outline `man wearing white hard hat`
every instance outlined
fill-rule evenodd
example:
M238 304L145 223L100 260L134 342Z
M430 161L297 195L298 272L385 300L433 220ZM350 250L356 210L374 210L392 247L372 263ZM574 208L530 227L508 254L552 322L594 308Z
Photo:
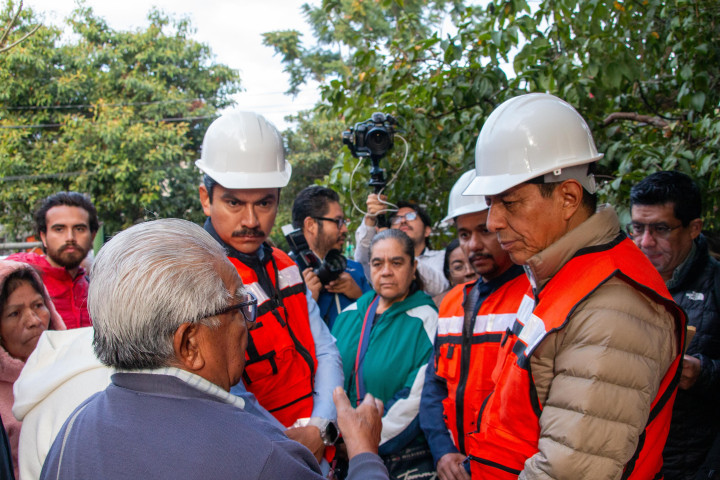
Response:
M454 221L461 247L480 276L479 280L454 287L445 297L440 306L438 329L433 355L429 361L423 389L420 410L420 423L433 455L440 480L470 480L466 459L469 453L465 439L466 434L475 430L478 412L485 397L492 391L493 384L491 376L496 361L502 335L515 319L515 313L528 287L528 283L521 267L513 264L507 254L500 248L495 235L486 229L487 207L484 196L462 196L463 192L476 175L473 169L462 175L452 188L449 198L448 215L443 221Z
M600 158L587 124L571 105L549 94L527 94L504 102L492 113L482 128L476 147L476 177L464 193L486 196L489 209L487 224L514 263L523 265L531 285L519 309L515 322L504 337L495 373L497 384L480 411L478 431L467 436L471 457L472 477L498 479L522 479L657 478L662 464L662 450L667 434L678 379L685 324L684 314L674 303L657 271L621 230L615 209L605 205L596 210L595 185L589 167Z
M317 305L307 289L297 265L282 251L269 245L266 241L274 224L279 202L280 190L290 181L291 165L285 160L282 139L276 128L261 116L250 112L232 112L224 114L212 123L205 134L200 159L195 163L204 174L199 193L204 212L208 217L204 228L228 251L228 257L237 269L247 289L258 298L258 325L250 332L243 381L233 388L233 393L241 393L244 388L255 395L261 405L286 427L288 435L310 449L320 462L326 448L337 440L336 413L332 398L333 388L344 383L341 362L334 339L320 317Z

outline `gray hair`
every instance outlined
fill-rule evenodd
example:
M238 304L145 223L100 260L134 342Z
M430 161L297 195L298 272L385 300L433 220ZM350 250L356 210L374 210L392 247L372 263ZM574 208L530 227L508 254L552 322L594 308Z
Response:
M173 336L181 324L188 322L217 326L217 318L204 318L226 306L235 293L227 291L220 273L225 268L234 269L220 244L199 226L188 221L177 219L163 219L135 225L115 236L99 251L92 266L88 300L88 309L94 325L94 349L97 356L104 364L121 369L132 370L168 366L174 357Z

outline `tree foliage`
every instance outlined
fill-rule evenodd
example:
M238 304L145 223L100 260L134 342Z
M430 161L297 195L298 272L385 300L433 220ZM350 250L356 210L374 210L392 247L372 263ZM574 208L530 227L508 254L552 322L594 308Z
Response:
M198 174L194 167L204 132L218 110L231 104L230 95L239 89L239 75L227 66L215 63L208 47L191 39L193 31L189 19L173 19L156 10L149 11L147 28L131 31L113 30L89 8L80 5L67 21L72 34L69 41L63 41L61 30L43 25L31 37L0 56L0 201L3 205L0 220L17 237L29 230L31 213L39 200L55 191L72 190L88 193L96 205L107 232L111 233L142 219L173 216L201 220L202 214L197 197ZM33 11L23 11L18 24L10 36L21 37L38 22ZM13 11L13 4L7 4L0 20L5 23Z
M606 153L599 170L604 180L601 197L626 211L630 186L647 174L660 169L680 169L699 181L704 194L706 226L719 228L720 122L718 118L720 102L720 4L714 0L583 0L546 0L538 3L521 0L496 0L480 6L464 0L322 0L319 6L303 6L314 33L313 47L305 47L297 31L266 33L265 42L275 47L292 78L290 93L310 78L321 82L322 99L311 114L317 118L337 120L347 125L369 118L373 111L381 110L399 118L410 148L407 163L396 183L387 187L391 199L411 199L427 205L434 218L442 218L450 188L462 172L474 165L474 143L486 117L498 104L523 92L550 92L572 103L589 122L599 150ZM335 164L325 181L349 194L349 178L356 161L338 143L334 146ZM396 169L402 159L402 142L397 142L393 155L383 162L389 171ZM368 168L360 168L359 181L367 180Z

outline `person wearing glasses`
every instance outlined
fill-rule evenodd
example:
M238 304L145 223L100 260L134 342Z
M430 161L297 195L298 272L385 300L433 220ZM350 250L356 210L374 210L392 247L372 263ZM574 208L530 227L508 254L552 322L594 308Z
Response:
M706 458L714 439L718 436L720 418L717 414L717 402L720 383L720 263L709 254L707 241L701 233L703 223L701 197L698 187L690 177L677 171L662 171L650 175L631 188L631 222L628 226L628 232L636 244L660 273L674 299L686 312L689 325L696 328L696 333L687 346L669 434L663 453L664 460L663 469L664 478L670 480L694 478Z
M390 228L403 231L413 242L418 272L424 284L424 291L432 297L440 294L448 289L450 285L443 272L444 258L444 250L431 250L428 239L432 231L432 222L426 211L414 202L400 201L394 206L389 204L386 197L382 195L370 194L366 200L367 212L363 221L355 233L356 241L355 260L363 265L366 277L370 275L369 257L371 241L381 228L377 226L378 215L389 215Z
M251 112L234 111L225 113L211 124L205 134L200 158L195 164L204 174L198 193L206 217L204 228L226 251L248 290L258 298L258 327L251 332L242 381L233 387L232 393L241 394L246 390L255 395L261 405L287 428L289 436L309 448L320 462L327 448L337 440L336 412L332 399L332 391L343 382L341 359L333 337L320 316L318 308L295 262L283 251L268 244L267 239L275 223L282 188L289 182L292 168L285 158L282 138L276 128L262 116Z
M181 219L165 219L138 224L114 236L100 251L93 265L88 304L94 325L93 350L102 363L117 370L109 386L82 403L68 418L50 448L40 479L100 478L109 480L133 478L172 479L322 479L319 463L309 450L286 436L283 428L247 412L245 400L229 393L231 387L240 381L246 362L245 351L249 346L249 330L256 327L259 310L258 299L246 289L223 248L199 226ZM377 452L382 404L369 395L357 409L353 409L340 386L334 394L350 458L352 478L384 479L388 477Z
M301 229L311 251L322 261L332 248L342 252L348 232L346 220L339 202L339 196L334 190L321 186L313 185L302 190L295 198L292 209L292 227ZM335 280L324 285L310 267L301 273L319 307L321 315L328 327L332 328L335 319L342 310L354 302L364 293L372 288L365 277L362 266L358 262L348 259L345 271Z

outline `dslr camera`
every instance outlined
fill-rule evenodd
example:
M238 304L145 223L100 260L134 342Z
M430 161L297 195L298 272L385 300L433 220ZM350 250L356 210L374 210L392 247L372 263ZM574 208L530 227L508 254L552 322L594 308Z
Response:
M357 158L366 157L370 157L372 161L377 161L386 155L389 150L393 147L393 139L395 131L396 119L390 115L387 115L381 112L376 112L372 114L371 119L358 123L343 132L342 136L344 144L348 146L353 156Z
M323 285L335 280L345 271L348 262L338 249L331 249L326 255L324 260L318 258L311 250L303 234L301 229L296 229L290 224L281 227L291 251L290 256L297 264L301 272L308 268L312 268L314 273L316 274Z

